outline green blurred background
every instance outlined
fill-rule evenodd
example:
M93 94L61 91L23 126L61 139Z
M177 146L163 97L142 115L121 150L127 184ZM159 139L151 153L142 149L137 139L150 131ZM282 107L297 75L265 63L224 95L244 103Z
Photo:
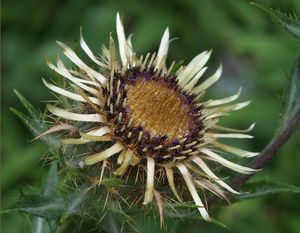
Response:
M61 52L54 41L60 40L74 47L79 38L79 29L82 24L84 37L93 51L100 51L100 47L103 43L107 44L110 31L115 32L115 17L117 10L123 15L127 34L134 33L133 45L138 54L156 50L163 32L168 25L173 38L178 38L171 43L169 61L183 59L187 62L201 51L213 48L213 54L209 64L214 70L220 62L224 65L223 78L208 93L209 97L221 97L235 93L239 87L243 87L242 100L251 99L253 103L245 109L234 113L224 121L224 125L245 128L252 122L256 122L256 126L252 133L256 139L233 143L253 151L260 151L273 136L280 112L281 96L287 82L287 74L291 71L299 50L298 41L273 24L266 15L243 0L217 0L161 1L157 0L147 1L122 1L36 0L28 1L7 0L2 2L1 17L2 42L1 47L2 68L1 103L1 150L2 154L1 171L2 205L7 205L18 196L21 189L28 193L37 191L46 175L47 170L41 159L47 149L39 141L31 142L33 137L17 117L9 111L9 107L22 108L12 90L17 89L37 107L44 110L43 100L54 99L41 82L41 77L50 78L52 74L43 61L46 56L52 61ZM224 206L211 214L234 232L259 233L300 232L300 197L292 194L281 193L267 197L245 201L238 204ZM300 158L299 130L288 142L266 168L252 179L269 178L300 186L299 172ZM2 215L1 233L27 232L30 220L21 214ZM219 226L180 221L168 223L170 232L228 232ZM300 1L265 0L257 2L288 12L300 12ZM160 232L159 227L144 223L144 232Z

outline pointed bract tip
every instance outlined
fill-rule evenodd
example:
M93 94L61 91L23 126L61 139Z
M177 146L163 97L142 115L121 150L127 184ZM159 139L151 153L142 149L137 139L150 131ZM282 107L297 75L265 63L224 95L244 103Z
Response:
M222 76L221 75L223 71L223 65L221 62L216 72L217 77L218 76Z
M80 27L80 41L84 40L83 39L82 30L83 30L81 25Z
M48 84L48 82L43 78L42 77L42 81L46 87Z
M242 91L242 87L239 87L237 94L238 95L240 95Z
M169 27L166 27L165 31L164 32L165 35L166 33L169 37L170 32L169 34Z
M79 166L82 170L85 166L85 163L82 161L79 162Z
M116 19L116 24L118 25L122 25L121 17L120 16L119 12L117 12Z
M14 93L17 95L20 93L15 89L13 89Z
M253 130L256 124L255 122L253 123L252 123L248 129L249 132L250 130L251 132L252 128Z

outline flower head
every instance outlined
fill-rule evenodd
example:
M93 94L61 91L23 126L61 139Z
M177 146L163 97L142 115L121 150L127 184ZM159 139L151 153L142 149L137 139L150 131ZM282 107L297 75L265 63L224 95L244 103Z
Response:
M48 109L52 114L69 121L78 128L80 133L75 137L67 137L61 141L65 144L71 144L78 145L92 143L105 146L95 147L95 151L86 151L82 157L79 166L86 169L92 166L109 163L114 170L114 175L123 177L138 176L140 172L146 179L143 205L149 204L153 199L155 189L159 190L165 179L178 202L183 202L183 194L177 191L178 184L185 183L185 190L188 190L202 217L206 220L211 220L198 193L197 188L206 189L224 198L224 190L238 194L208 167L207 161L211 160L237 172L247 174L256 170L236 164L223 158L217 151L225 151L241 157L251 157L257 154L220 143L219 138L251 138L243 131L226 128L218 125L219 119L231 111L240 109L248 105L250 101L230 104L240 96L240 90L235 95L221 99L202 101L205 91L220 78L222 71L222 66L210 77L202 81L211 51L206 51L199 54L188 65L175 68L175 61L168 67L166 62L169 45L169 29L165 30L157 53L149 53L144 56L137 56L133 49L130 37L126 38L119 14L117 14L116 25L120 60L118 60L114 40L110 38L109 48L103 47L102 54L98 59L89 48L81 35L80 46L91 61L95 63L97 70L86 64L76 53L63 43L58 42L65 54L75 65L77 69L68 69L59 58L56 65L48 62L49 67L72 83L72 91L49 83L44 80L45 85L51 90L74 101L79 108L77 112L72 111L52 105L48 105ZM133 167L136 174L127 174Z

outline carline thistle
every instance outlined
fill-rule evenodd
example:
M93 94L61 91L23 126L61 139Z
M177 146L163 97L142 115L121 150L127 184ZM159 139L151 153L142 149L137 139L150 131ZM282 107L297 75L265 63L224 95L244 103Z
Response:
M169 28L165 30L157 53L149 53L144 56L139 56L134 52L130 36L126 39L124 28L119 15L117 13L116 24L120 62L118 58L114 40L110 37L109 48L103 47L101 56L96 57L85 42L81 33L80 46L90 60L98 67L97 71L88 65L71 49L63 43L58 42L64 53L75 65L77 69L68 69L59 57L56 65L47 62L48 66L58 74L66 79L70 84L68 88L63 88L43 80L44 84L52 91L74 101L77 105L78 112L48 104L47 108L55 116L64 119L67 123L76 127L86 125L78 129L79 135L62 139L63 144L81 145L91 143L101 143L106 142L107 147L95 152L86 150L86 155L82 156L79 166L83 169L87 169L98 164L111 164L114 169L113 174L118 177L135 176L137 174L127 174L130 167L136 167L135 171L145 177L143 204L146 205L153 201L154 192L159 190L163 180L167 180L167 184L178 202L183 202L186 195L178 191L177 187L183 183L202 216L205 220L210 221L207 209L199 195L199 189L207 190L226 200L225 192L239 194L216 175L208 165L207 161L211 161L242 174L249 174L257 170L242 166L226 159L218 152L222 151L242 157L255 157L258 153L249 152L220 142L219 138L252 138L244 132L250 131L254 125L245 130L240 130L223 127L218 124L219 119L230 112L247 106L250 102L232 103L239 97L241 90L231 96L220 99L203 101L206 90L220 78L222 71L222 64L215 73L203 81L203 76L207 68L206 64L212 51L202 52L186 65L175 68L177 63L173 62L167 67L166 62L169 45Z

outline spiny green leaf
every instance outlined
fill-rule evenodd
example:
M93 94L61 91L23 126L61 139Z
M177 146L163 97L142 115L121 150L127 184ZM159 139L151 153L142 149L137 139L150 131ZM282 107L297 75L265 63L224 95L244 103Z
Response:
M45 219L51 220L52 219L58 219L62 216L64 208L64 202L62 199L56 198L51 198L43 196L33 195L22 195L23 196L18 200L11 206L2 210L2 213L6 213L17 212L21 211L29 214L35 216L41 217Z
M48 175L44 189L44 193L43 191L44 196L52 197L57 196L58 190L57 191L58 179L58 174L57 163L53 163L50 168L48 174Z
M32 227L32 231L30 232L35 233L50 233L53 231L51 231L49 223L44 219L40 217L36 217L33 221Z
M40 118L41 113L34 107L30 103L27 99L20 94L17 90L14 90L15 93L22 104L28 112L31 117L31 118L35 118L36 119Z
M242 190L242 194L238 195L235 196L235 198L240 200L243 199L248 199L253 198L260 197L272 194L283 192L293 193L300 194L300 187L294 186L286 183L275 181L270 181L262 180L264 181L259 181L246 184L243 188Z
M300 39L300 22L296 14L294 16L283 13L281 11L270 8L259 4L254 2L251 2L251 4L260 9L264 11L269 14L276 23L282 27L292 35L299 39Z
M63 218L66 218L71 215L82 215L86 210L87 212L87 205L91 202L89 201L90 195L90 190L88 189L82 192L79 192L72 194L69 195L66 206L65 211Z
M53 198L58 196L57 183L58 185L58 177L57 164L53 163L50 167L46 181L45 186L44 184L43 196L46 197ZM46 219L39 217L35 217L33 220L32 229L32 233L49 233L53 232L54 233L54 229L58 228L57 227L57 221L51 220L53 221L46 221Z
M109 233L117 233L122 232L122 228L124 227L127 229L128 227L128 231L126 232L139 232L133 223L133 219L131 217L121 210L119 210L111 208L107 208L107 210L108 212L103 220L103 228ZM125 226L124 224L125 222Z
M122 225L112 214L106 214L105 219L104 217L102 224L102 228L106 231L104 232L111 233L121 233Z
M30 116L28 116L21 112L13 108L10 108L11 111L18 116L32 133L35 137L39 136L40 135L48 129L48 128L44 121L42 113L39 111L33 106L30 103L25 97L21 95L18 91L14 90L15 93L20 101L27 111L29 115ZM41 138L42 141L46 144L52 148L56 149L60 147L60 141L51 135L46 135Z
M44 124L42 120L37 118L31 118L23 113L13 108L10 108L11 111L20 118L20 119L26 126L31 132L34 136L37 136L41 134L45 131L47 130L47 128ZM55 149L60 147L60 141L58 140L54 137L50 135L48 135L41 138L41 140L46 144L52 148L56 148Z

